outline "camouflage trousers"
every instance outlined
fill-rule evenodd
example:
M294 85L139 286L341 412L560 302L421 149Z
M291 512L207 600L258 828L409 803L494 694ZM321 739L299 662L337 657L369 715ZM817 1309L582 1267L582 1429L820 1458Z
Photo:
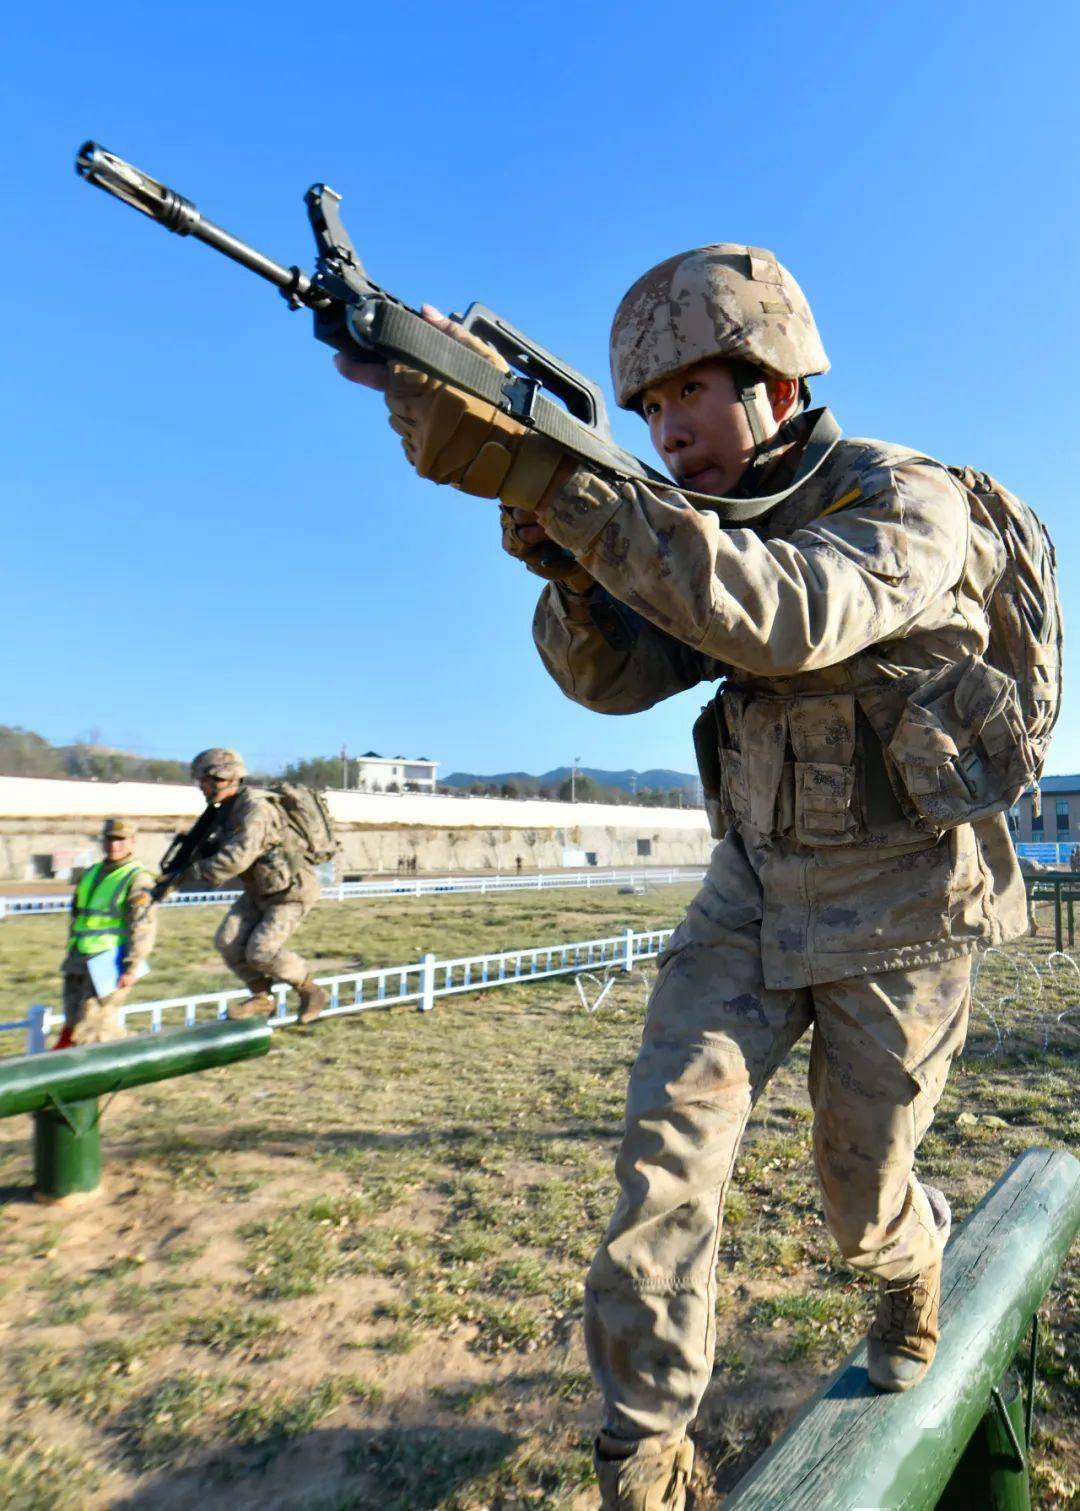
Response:
M77 1045L104 1043L125 1037L126 1032L119 1018L119 1010L129 994L129 988L118 990L99 1000L95 993L89 971L83 959L76 958L65 963L63 974L63 1009L66 1029L70 1031L70 1043Z
M723 1206L737 1152L752 1106L793 1045L813 1025L809 1085L813 1111L813 1152L827 1226L845 1259L856 1268L888 1280L910 1279L940 1256L940 1241L925 1193L913 1174L914 1154L932 1119L953 1056L962 1046L967 1027L970 957L795 989L775 990L764 985L760 947L761 916L744 921L752 908L725 907L707 882L661 960L628 1093L626 1128L615 1168L621 1193L611 1224L589 1272L586 1294L586 1341L593 1373L606 1403L606 1431L634 1440L685 1429L696 1413L711 1374L715 1337L715 1271Z
M266 991L272 982L280 981L296 987L307 979L309 972L308 964L296 953L284 947L312 905L303 901L284 903L263 902L245 894L232 905L215 934L215 945L227 965L255 993Z

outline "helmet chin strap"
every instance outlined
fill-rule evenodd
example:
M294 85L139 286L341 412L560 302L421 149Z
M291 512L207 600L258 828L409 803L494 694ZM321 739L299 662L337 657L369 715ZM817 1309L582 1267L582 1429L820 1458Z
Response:
M766 444L766 437L759 406L758 390L763 384L763 379L759 370L751 365L741 362L733 365L733 375L739 399L744 409L754 445L754 450L751 465L757 460Z
M734 364L733 373L739 399L744 409L753 442L753 454L740 480L740 488L773 459L774 455L797 438L800 432L798 421L805 408L809 395L805 381L801 382L797 408L771 436L767 437L762 420L761 391L766 385L766 378L760 370L746 363Z

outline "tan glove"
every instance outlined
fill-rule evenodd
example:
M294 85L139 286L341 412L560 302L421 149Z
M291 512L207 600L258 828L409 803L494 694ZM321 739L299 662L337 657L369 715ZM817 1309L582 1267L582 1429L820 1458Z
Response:
M504 412L441 380L400 363L389 363L385 392L392 427L401 437L406 456L420 476L451 485L478 497L499 498L509 505L530 509L543 497L565 455L557 446L532 432ZM426 306L425 317L491 362L505 374L511 370L495 350Z
M533 512L504 504L500 508L503 549L514 558L523 562L529 570L547 580L561 583L566 590L579 595L587 593L596 582L592 575L567 553L550 541ZM545 558L558 557L545 566Z

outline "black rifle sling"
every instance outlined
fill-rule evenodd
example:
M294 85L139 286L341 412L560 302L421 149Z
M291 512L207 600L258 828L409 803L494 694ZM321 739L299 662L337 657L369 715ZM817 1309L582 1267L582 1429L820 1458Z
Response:
M493 364L403 306L378 299L368 307L369 318L361 325L362 338L382 354L397 356L508 412L569 452L619 478L635 479L676 492L694 506L717 514L724 524L737 525L757 520L795 492L819 469L842 435L828 409L819 411L790 486L775 494L744 499L708 496L685 490L620 447L610 438L580 422L560 405L545 396L535 381L502 374Z

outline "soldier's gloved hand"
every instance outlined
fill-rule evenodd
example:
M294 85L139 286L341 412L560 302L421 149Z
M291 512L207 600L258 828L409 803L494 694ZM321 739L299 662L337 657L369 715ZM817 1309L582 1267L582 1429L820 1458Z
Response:
M514 558L523 562L530 571L550 581L560 582L568 591L578 594L587 593L596 581L591 574L566 552L551 541L532 511L503 504L500 509L503 549Z
M392 427L401 437L405 454L420 476L452 485L477 497L500 498L509 505L530 509L541 499L566 455L556 445L536 435L498 408L426 373L395 361L376 369L339 355L334 361L345 377L384 390ZM494 349L429 305L422 306L422 314L429 323L493 363L501 372L509 373L509 367Z

